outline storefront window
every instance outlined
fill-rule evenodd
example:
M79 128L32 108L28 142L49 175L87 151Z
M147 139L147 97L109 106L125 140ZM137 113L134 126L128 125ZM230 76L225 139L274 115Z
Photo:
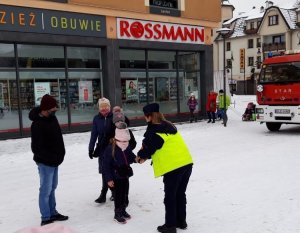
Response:
M15 62L14 45L12 44L0 44L0 67L3 68L8 68L15 67Z
M0 72L0 123L1 121L0 128L0 133L9 132L14 132L12 133L19 132L20 125L19 127L18 105L17 89L15 72Z
M146 81L146 72L144 71L127 71L129 72L123 71L125 72L121 72L121 77L122 99L122 107L126 115L126 116L130 117L143 116L142 108L147 102L147 94L148 96ZM150 92L150 97L152 96L153 99L153 87L149 90Z
M176 72L164 72L159 71L155 72L149 72L149 77L152 82L153 79L154 83L154 99L150 102L155 102L160 103L160 110L162 113L166 113L170 114L173 113L177 113L177 87L176 76Z
M28 114L31 109L36 106L40 105L41 98L46 94L49 94L54 97L57 101L59 110L56 114L58 120L61 125L67 125L68 121L66 104L67 93L66 95L65 82L66 84L65 74L63 71L59 72L55 71L44 71L40 72L32 71L21 71L20 74L20 97L22 113L23 127L26 131L30 129L31 122L28 118Z
M149 69L176 69L175 62L175 60L176 52L162 51L149 51L148 54L148 59Z
M61 46L56 46L34 45L24 45L20 44L18 45L19 67L22 68L65 68L64 52L64 48Z
M180 108L181 112L185 112L189 111L188 109L187 102L192 92L194 94L198 102L197 110L200 110L199 108L200 104L200 84L199 86L200 80L200 74L199 70L200 68L199 61L200 57L199 53L191 52L179 52L178 55L179 77L179 93L181 93L183 97L184 98L180 98Z
M71 68L102 68L101 65L101 49L99 48L94 48L74 47L68 47L67 49L68 63L68 67Z
M102 95L103 92L102 87L102 73L98 71L99 72L69 72L69 91L70 101L71 117L71 121L72 125L83 124L87 124L91 122L98 111L98 105L97 107L98 100Z
M145 51L143 50L134 50L124 49L120 49L120 68L133 69L144 69L146 68L145 55Z
M147 98L148 94L147 90L146 72L145 67L146 69L145 50L138 50L120 49L120 61L121 75L122 107L126 115L129 117L143 116L142 108L147 102ZM153 99L153 88L150 92Z

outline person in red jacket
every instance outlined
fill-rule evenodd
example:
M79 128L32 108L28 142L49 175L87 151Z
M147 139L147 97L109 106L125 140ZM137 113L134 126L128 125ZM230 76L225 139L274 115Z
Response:
M208 94L207 99L206 106L207 116L208 114L208 119L209 119L207 123L211 123L209 122L215 123L215 119L216 105L217 93L213 91L210 91Z

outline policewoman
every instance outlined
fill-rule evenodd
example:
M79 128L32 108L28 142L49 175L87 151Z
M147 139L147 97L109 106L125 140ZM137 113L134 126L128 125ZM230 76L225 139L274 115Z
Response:
M157 228L158 232L169 233L176 233L176 228L185 229L187 228L186 217L186 194L185 194L192 170L193 161L190 153L182 137L175 126L164 118L163 114L159 112L159 105L156 103L147 104L143 109L145 119L148 125L144 137L141 148L138 153L137 162L142 163L148 159L152 159L152 163L155 177L163 176L164 188L165 195L164 199L165 211L165 223Z

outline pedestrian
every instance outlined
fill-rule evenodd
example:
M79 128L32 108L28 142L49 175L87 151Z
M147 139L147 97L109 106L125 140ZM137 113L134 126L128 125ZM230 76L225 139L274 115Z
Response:
M169 233L176 233L176 228L185 229L187 228L186 217L186 194L185 194L192 170L193 161L190 153L182 137L175 126L164 118L163 114L159 112L159 105L156 103L147 104L143 109L145 119L148 125L142 143L142 147L139 151L136 160L137 162L142 163L146 160L151 158L155 177L163 176L164 187L165 223L157 228L158 232Z
M109 145L110 139L114 137L115 130L115 126L112 121L113 115L111 111L110 101L106 98L103 97L98 100L99 112L93 119L93 124L90 138L89 147L89 154L90 160L97 156L98 160L98 170L101 175L102 173L102 186L101 191L99 197L94 201L97 203L106 203L106 196L108 189L108 187L102 172L103 159L103 155L106 148ZM98 142L95 149L96 140ZM111 198L113 200L113 192Z
M195 97L194 93L191 93L191 95L188 100L187 104L189 108L190 114L190 123L194 122L193 121L193 119L196 123L197 122L197 118L195 117L194 112L198 103Z
M55 221L63 221L68 219L68 217L59 213L56 208L56 200L55 193L58 183L58 167L63 162L65 154L65 148L61 129L55 114L58 109L56 99L47 94L42 97L40 106L32 109L29 114L29 118L32 122L31 127L31 147L33 154L33 159L37 165L40 180L39 197L39 207L41 215L41 225L51 224Z
M226 95L226 97L225 97L224 96L224 92L221 88L221 90L219 90L218 101L219 107L223 121L222 124L224 124L224 127L228 126L227 125L228 118L227 114L227 110L230 105L230 96ZM225 98L225 105L224 104L224 98Z
M116 127L115 132L115 137L111 140L111 144L107 147L104 153L103 173L106 181L109 187L114 189L114 220L119 223L124 224L132 217L126 212L126 208L128 205L129 179L133 174L132 168L130 166L131 163L135 162L135 155L132 150L129 144L130 136L129 130L126 128L120 129ZM126 127L126 123L123 123L125 126Z
M216 105L217 95L218 95L217 93L213 91L209 91L207 98L206 106L207 116L208 114L208 119L209 119L207 123L211 123L209 122L215 123L216 113L215 115L216 109Z

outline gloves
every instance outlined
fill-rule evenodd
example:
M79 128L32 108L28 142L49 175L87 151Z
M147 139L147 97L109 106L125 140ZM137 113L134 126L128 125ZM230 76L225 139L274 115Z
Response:
M89 158L92 159L93 159L93 150L89 150Z

